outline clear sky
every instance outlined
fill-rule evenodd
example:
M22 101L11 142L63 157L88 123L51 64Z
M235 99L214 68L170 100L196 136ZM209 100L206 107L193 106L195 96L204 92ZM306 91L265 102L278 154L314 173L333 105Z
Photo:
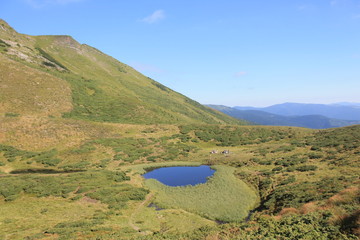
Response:
M265 106L285 102L317 103L350 102L360 102L360 0L171 0L0 0L0 16L19 32L32 35L64 34L73 36L78 42L88 44L135 68L144 74L177 91L203 104L221 104L229 106Z

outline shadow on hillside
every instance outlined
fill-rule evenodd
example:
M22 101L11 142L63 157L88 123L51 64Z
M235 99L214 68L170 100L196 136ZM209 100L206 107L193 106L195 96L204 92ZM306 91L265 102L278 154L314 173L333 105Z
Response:
M18 170L14 170L9 173L12 174L31 174L35 173L50 174L66 173L83 172L86 170L65 170L47 169L20 169Z

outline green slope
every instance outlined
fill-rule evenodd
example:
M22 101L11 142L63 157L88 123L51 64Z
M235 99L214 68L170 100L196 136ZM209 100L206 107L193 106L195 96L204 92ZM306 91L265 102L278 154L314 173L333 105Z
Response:
M18 33L4 22L0 20L0 53L4 61L15 61L12 65L16 72L25 67L30 74L38 73L40 79L55 78L59 82L66 81L71 91L71 98L72 110L63 112L63 116L69 118L111 122L144 124L161 123L197 123L220 124L241 124L241 122L204 106L178 93L143 75L132 68L88 45L79 43L69 36L31 36ZM52 99L54 93L58 94L58 90L43 92L35 88L31 91L42 98ZM26 89L19 89L18 93L12 96L12 102L16 102L16 95L29 95ZM25 73L18 73L17 79L24 79L19 84L27 84L29 80L22 77ZM12 74L12 71L2 66L1 71L6 74ZM9 105L9 100L1 99L1 106ZM3 95L9 95L7 88L3 88ZM2 80L7 81L8 77L4 75ZM4 112L14 110L3 108ZM37 103L30 103L31 107ZM43 84L38 84L40 89ZM24 114L21 110L18 114Z

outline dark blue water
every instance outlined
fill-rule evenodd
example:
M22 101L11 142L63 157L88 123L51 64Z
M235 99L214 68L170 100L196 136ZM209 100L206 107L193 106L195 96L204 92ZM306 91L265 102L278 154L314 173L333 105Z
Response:
M211 169L209 166L204 165L195 167L185 166L187 167L164 167L153 170L143 175L144 178L148 179L152 178L157 180L166 185L171 186L178 186L195 185L205 183L208 179L210 177L214 174L215 170Z

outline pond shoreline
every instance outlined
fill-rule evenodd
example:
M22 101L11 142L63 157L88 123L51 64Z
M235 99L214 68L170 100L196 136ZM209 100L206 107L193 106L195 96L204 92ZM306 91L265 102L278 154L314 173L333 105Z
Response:
M155 179L163 184L169 186L174 187L183 186L181 187L190 186L194 186L200 184L205 184L212 177L213 177L216 170L207 165L201 165L199 166L179 166L161 167L157 167L149 171L142 175L146 179Z

